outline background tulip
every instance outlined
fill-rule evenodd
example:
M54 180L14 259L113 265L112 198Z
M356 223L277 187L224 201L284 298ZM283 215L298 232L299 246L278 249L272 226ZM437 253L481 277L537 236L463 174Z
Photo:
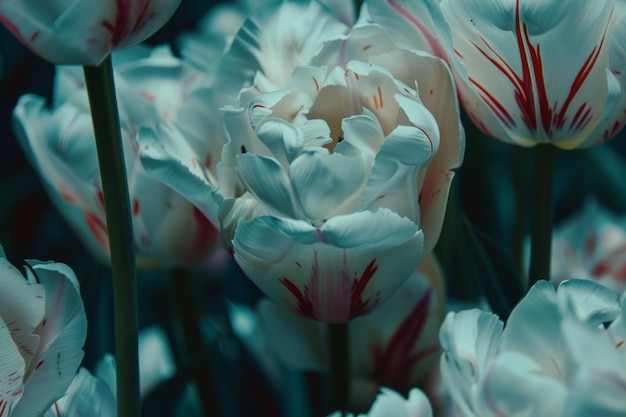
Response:
M171 54L168 48L157 48L152 51L140 48L127 51L116 57L116 68L126 162L133 214L134 232L134 244L139 266L146 267L181 265L201 260L213 247L219 233L208 219L177 193L148 176L137 157L134 137L141 126L154 126L160 120L180 121L191 140L204 133L204 119L198 107L192 110L202 92L194 88L201 80L201 74L185 65ZM21 97L14 113L16 133L24 150L38 171L54 203L90 249L100 259L108 263L108 236L90 115L80 69L72 67L58 67L52 108L48 109L44 98L31 95ZM203 160L210 160L211 143L193 142L204 155Z
M55 64L98 65L114 50L131 46L140 43L159 29L171 17L181 0L125 0L117 1L109 0L94 2L87 0L72 1L64 0L52 0L42 4L35 0L14 1L10 0L1 0L0 5L0 21L19 39L28 47L43 58Z
M524 146L532 146L539 143L550 143L565 149L592 146L605 142L619 131L626 119L625 65L623 49L626 25L622 1L604 0L592 3L580 0L538 2L522 0L503 2L488 1L430 0L422 1L387 0L367 2L373 21L382 25L403 45L430 51L446 60L453 70L464 109L481 130L498 139Z
M585 415L586 405L593 403L601 410L597 415L619 415L603 413L624 410L623 406L606 399L604 389L585 376L591 373L597 376L610 366L615 367L609 377L613 381L623 381L626 374L626 364L620 350L625 336L624 311L615 292L591 281L581 280L570 280L562 283L556 292L550 282L541 281L534 285L512 312L503 331L503 324L495 315L475 309L448 314L440 331L440 339L444 353L440 361L443 379L461 415L468 417L508 415L513 416L558 416ZM610 357L593 357L603 350L593 350L598 345L613 352ZM591 357L581 354L586 351Z

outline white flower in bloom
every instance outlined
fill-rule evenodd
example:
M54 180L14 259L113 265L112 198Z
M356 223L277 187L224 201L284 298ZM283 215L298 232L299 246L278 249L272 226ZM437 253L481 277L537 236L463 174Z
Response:
M603 286L587 280L570 280L562 283L556 292L550 282L542 281L535 284L515 308L503 328L503 323L493 314L476 310L449 313L440 330L440 339L444 353L440 361L443 379L459 411L466 417L514 416L554 417L622 415L626 412L626 358L623 347L626 336L625 311L618 301L617 294Z
M217 230L203 214L176 192L149 176L142 166L136 153L135 136L141 126L154 126L161 120L168 120L179 124L198 154L202 156L202 164L210 166L213 159L218 159L220 146L212 142L202 140L213 124L201 105L204 89L194 89L201 77L200 73L185 65L164 46L151 51L141 48L130 49L114 57L124 150L133 218L134 245L140 267L181 265L200 260L213 248L218 236ZM108 235L92 123L81 69L74 67L57 67L53 105L49 109L43 96L27 95L21 97L14 111L15 130L21 146L38 172L54 204L86 244L100 259L108 261Z
M408 400L401 395L389 389L383 388L367 414L360 414L356 417L432 417L433 413L432 408L426 395L421 391L417 389L412 389L409 393ZM340 417L343 415L339 412L336 412L328 417ZM347 417L355 417L353 414L347 414Z

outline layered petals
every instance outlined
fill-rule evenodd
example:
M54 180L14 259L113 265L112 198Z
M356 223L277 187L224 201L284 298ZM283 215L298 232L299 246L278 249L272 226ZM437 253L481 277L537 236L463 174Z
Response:
M273 299L309 318L329 322L343 322L368 313L380 303L389 298L417 265L415 254L421 252L423 241L422 235L414 224L388 210L382 209L374 213L368 211L334 217L318 227L302 221L292 221L265 216L240 222L233 243L235 258L246 274L267 294ZM273 242L271 246L266 245L267 241Z
M0 21L19 39L28 47L43 58L55 64L97 65L114 50L138 44L158 30L171 16L179 5L180 0L155 0L107 1L94 4L89 1L77 1L55 0L43 5L35 1L24 1L16 2L7 0L0 2Z
M512 312L503 330L502 324L494 315L475 310L449 314L441 330L440 337L445 354L442 360L442 375L456 405L464 416L546 416L619 415L623 410L623 403L614 399L623 396L626 367L622 347L625 334L623 327L624 308L618 301L616 293L596 283L586 280L570 280L562 283L556 292L551 283L542 280L533 286ZM487 355L466 354L475 351L479 343L489 346Z
M30 416L41 415L65 392L81 362L86 333L86 318L76 278L70 268L63 264L31 261L25 278L7 262L0 247L1 302L0 311L0 373L0 412L13 416Z
M202 159L186 160L190 164L195 163L215 173L220 147L213 142L202 140L214 124L211 119L201 116L204 107L190 107L202 102L205 92L197 87L200 74L186 66L165 47L158 47L151 51L143 48L128 51L114 59L117 79L124 152L133 219L134 244L140 268L188 264L203 258L213 248L218 236L216 207L200 210L171 188L148 175L147 168L160 169L155 163L144 168L137 154L139 149L134 137L139 131L148 130L148 138L159 135L165 138L176 138L175 132L182 131L190 141L188 153L200 154ZM14 127L21 146L40 175L53 202L90 250L103 262L108 262L108 236L92 124L82 75L72 67L58 67L52 108L48 108L44 98L32 95L21 97L14 111ZM168 157L149 143L142 145L162 159Z

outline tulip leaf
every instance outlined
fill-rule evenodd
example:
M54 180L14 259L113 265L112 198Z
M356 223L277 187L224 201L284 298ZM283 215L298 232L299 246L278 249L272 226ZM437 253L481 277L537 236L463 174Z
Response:
M474 275L474 282L487 299L492 309L502 320L506 320L513 308L525 293L519 269L512 260L509 253L504 250L498 242L471 224L467 218L463 215L461 228L469 265Z

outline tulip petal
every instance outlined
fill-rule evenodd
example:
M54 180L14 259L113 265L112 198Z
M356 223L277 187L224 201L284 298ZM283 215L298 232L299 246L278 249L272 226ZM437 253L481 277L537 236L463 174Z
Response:
M330 10L318 2L296 3L271 3L260 4L247 19L237 34L228 52L222 59L218 68L217 85L221 104L238 105L233 99L242 88L249 86L257 70L261 71L275 86L282 86L296 66L306 65L319 50L323 40L337 34L345 33L349 29Z
M116 401L115 397L105 382L93 376L84 368L80 368L67 390L66 394L62 397L45 413L43 417L113 417L117 416Z
M551 283L546 281L539 281L531 288L527 294L512 311L503 334L502 350L521 353L532 359L543 368L544 372L556 379L560 379L567 370L567 356L560 330L560 324L563 318L557 302L557 295Z
M241 181L249 192L256 197L263 206L267 209L270 214L274 213L279 216L286 216L290 218L300 218L300 211L295 199L288 174L285 170L275 159L256 154L245 153L236 157L236 166L237 172Z
M493 359L499 352L502 338L503 324L494 314L474 309L455 313L450 311L441 327L439 335L442 348L444 352L441 359L441 367L442 377L456 405L465 417L474 417L474 401L473 397L477 386Z
M41 263L37 261L30 261L31 268L46 291L46 308L45 317L37 331L41 339L36 355L38 362L32 363L27 371L26 386L22 399L17 405L12 416L17 417L26 417L43 414L66 391L79 367L83 357L82 349L86 336L86 318L78 287L78 282L71 269L64 264L54 263Z
M465 136L460 120L459 104L456 98L456 89L449 68L442 60L421 52L401 50L395 52L372 57L371 62L380 65L390 63L386 65L397 79L409 85L416 81L422 103L434 117L440 130L439 150L430 162L420 190L420 225L424 231L425 241L425 252L430 253L439 238L451 183L454 175L451 170L461 165L465 149Z
M217 206L212 196L212 192L217 186L217 182L196 153L189 145L182 134L175 125L168 122L162 122L157 126L157 131L147 128L141 128L137 136L139 155L143 168L157 179L181 194L197 207L213 222L217 224Z
M341 128L344 134L344 140L336 145L334 152L348 156L365 155L369 160L374 160L385 138L380 124L375 115L368 108L363 108L363 113L359 115L354 115L342 120Z
M366 187L361 204L362 208L373 210L379 207L386 207L392 209L401 216L409 218L416 224L420 224L419 196L419 187L426 165L432 157L436 151L432 144L438 142L438 138L430 136L425 129L419 127L397 126L385 140L378 154Z
M604 286L589 280L574 279L565 281L559 285L557 293L557 299L562 308L562 311L566 311L574 317L582 322L588 323L594 326L598 326L604 323L611 322L621 315L621 308L618 299L618 294L612 290Z
M476 415L496 417L510 415L520 415L538 417L546 417L561 416L568 395L567 387L558 379L546 374L543 366L524 355L517 352L506 351L498 355L482 379L481 387L476 402Z
M20 401L23 394L23 386L25 371L25 367L24 360L11 336L11 333L5 322L0 317L0 415L11 415L16 402Z
M296 196L307 218L313 220L329 219L334 216L353 212L358 209L362 191L365 186L369 169L368 161L361 157L346 157L340 154L329 154L324 152L308 151L299 156L290 166L290 176Z
M419 261L422 247L422 236L414 224L390 211L382 209L375 213L363 212L331 218L321 227L315 227L305 222L267 217L258 217L250 221L240 221L233 243L235 259L250 279L275 301L287 306L309 317L328 322L342 322L367 313L392 294L408 277Z
M10 264L5 257L0 246L0 274L1 278L0 301L0 316L17 344L27 366L29 365L37 349L39 342L39 336L32 334L34 330L44 318L45 306L45 289L40 285L28 282L19 271Z

